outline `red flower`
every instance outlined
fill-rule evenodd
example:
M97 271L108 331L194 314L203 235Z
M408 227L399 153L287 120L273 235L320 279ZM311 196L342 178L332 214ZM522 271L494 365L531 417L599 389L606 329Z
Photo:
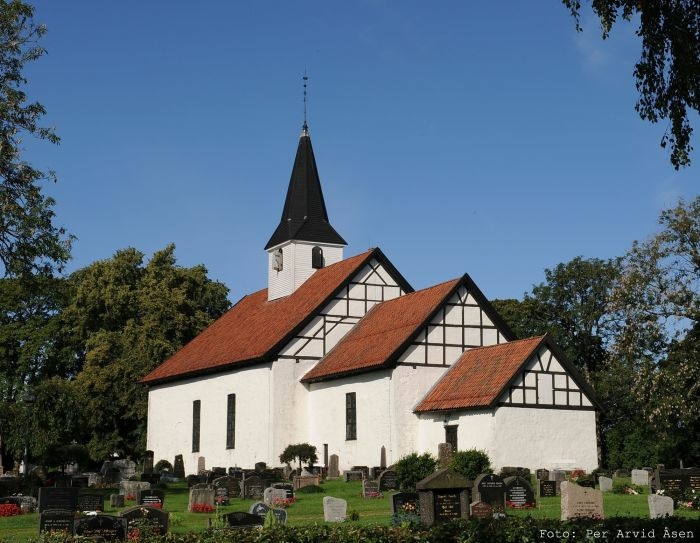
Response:
M20 515L22 512L19 505L11 503L6 504L0 504L0 517L6 517Z

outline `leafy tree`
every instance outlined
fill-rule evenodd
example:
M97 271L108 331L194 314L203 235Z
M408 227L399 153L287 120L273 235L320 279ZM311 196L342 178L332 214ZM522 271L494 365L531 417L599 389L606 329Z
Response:
M312 466L318 460L316 447L306 443L301 443L287 446L279 458L281 463L289 464L297 459L299 463L299 469L301 472L302 464L305 462Z
M415 452L400 458L396 464L396 474L399 485L402 490L411 491L415 491L416 484L433 473L437 470L438 461L431 453L426 453L419 455Z
M470 449L463 451L457 451L453 453L450 462L450 467L455 471L468 479L473 480L481 474L488 473L491 471L491 464L488 454L484 451L476 449Z
M76 363L81 369L73 383L84 402L86 434L80 437L96 460L114 452L137 455L145 449L145 426L147 406L147 391L138 381L195 336L231 306L226 297L228 290L223 284L208 279L203 265L185 269L176 265L173 245L157 251L145 266L142 253L134 249L119 250L111 259L97 262L74 273L69 279L73 292L72 300L62 315L62 328L66 333L65 341L72 345Z
M601 21L603 39L607 38L615 23L621 18L628 21L634 18L640 22L636 33L642 40L641 58L635 66L634 75L639 97L635 108L642 119L655 123L663 119L668 121L669 125L661 141L662 148L669 142L671 147L670 161L676 169L690 164L691 136L693 131L689 121L689 110L700 111L700 4L694 0L657 0L646 2L634 0L592 0L592 9ZM581 31L580 20L581 0L562 0L575 18L577 31Z
M41 57L46 51L37 43L46 31L45 26L35 24L32 20L34 8L19 0L0 0L0 264L4 270L4 275L17 276L35 273L49 274L56 266L60 269L68 259L71 238L67 236L64 229L54 226L53 199L42 195L40 181L55 180L53 172L45 173L33 167L21 158L21 141L28 136L58 144L59 139L51 128L43 127L39 124L46 111L39 102L29 102L23 88L28 83L23 74L25 64Z

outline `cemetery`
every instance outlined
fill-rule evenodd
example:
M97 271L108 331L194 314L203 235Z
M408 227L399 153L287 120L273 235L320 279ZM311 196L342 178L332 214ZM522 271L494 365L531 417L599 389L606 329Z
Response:
M116 475L104 478L110 467L98 473L75 474L36 489L36 495L23 495L21 484L8 475L0 477L0 490L10 495L0 497L0 543L30 543L52 533L117 541L154 541L167 534L170 539L200 534L224 540L234 530L239 541L255 541L261 530L301 531L313 540L326 541L332 531L337 541L350 541L344 534L363 529L374 533L373 540L392 540L400 532L430 539L432 531L440 531L442 540L461 537L465 530L488 531L497 542L502 531L517 529L534 535L533 541L575 540L574 531L600 542L644 534L645 540L671 541L700 536L700 505L694 495L700 497L700 470L656 468L625 473L585 473L575 470L505 468L498 473L481 473L472 479L454 471L444 459L435 461L436 470L418 481L409 481L401 464L387 468L354 467L343 474L336 470L331 478L323 468L306 468L300 473L258 465L249 470L216 468L178 478L169 470L160 474L140 473L144 466L127 466L128 479L120 480ZM298 480L313 478L316 484L300 486Z

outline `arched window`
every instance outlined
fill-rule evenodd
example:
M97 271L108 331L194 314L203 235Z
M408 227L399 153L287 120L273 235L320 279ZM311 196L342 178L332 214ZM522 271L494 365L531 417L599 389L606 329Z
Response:
M316 269L320 269L324 267L324 259L322 247L316 246L312 250L312 268Z

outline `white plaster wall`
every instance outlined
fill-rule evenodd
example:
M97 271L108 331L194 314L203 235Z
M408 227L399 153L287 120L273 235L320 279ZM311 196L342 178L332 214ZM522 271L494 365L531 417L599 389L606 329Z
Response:
M590 472L598 467L595 415L595 411L556 409L502 407L496 409L494 418L496 426L494 450L489 451L493 464L499 468L506 466L523 466L534 470L540 468L580 468Z
M459 450L465 450L474 448L486 451L492 459L495 446L496 422L491 410L476 410L462 413L455 412L425 413L418 416L418 438L416 452L428 452L436 456L438 455L438 443L445 443L445 423L458 426L457 431L457 442Z
M215 466L228 467L232 466L251 467L258 461L271 462L272 451L270 415L271 411L270 384L270 363L255 367L244 369L210 377L206 377L152 387L149 392L147 431L147 448L154 451L156 461L163 459L173 462L176 454L183 454L186 474L196 473L198 457L204 456L207 469ZM229 394L236 394L236 416L235 449L226 449L226 434L227 398ZM192 453L192 406L194 400L201 400L200 452Z
M413 409L448 369L447 367L442 368L434 367L399 365L392 371L391 388L392 422L392 449L387 451L387 461L392 464L403 456L422 449L420 421L418 417L413 413ZM444 442L444 433L439 442ZM437 453L436 445L433 453Z
M312 248L319 245L323 250L325 266L341 261L343 257L343 246L337 245L327 245L294 240L268 249L268 301L288 295L294 291L316 271L312 266ZM280 247L283 252L283 268L280 272L273 269L274 253Z
M349 378L310 384L310 395L306 414L309 442L318 448L320 462L324 443L329 445L329 455L338 454L340 471L356 465L379 466L382 445L389 451L392 447L390 392L390 371L378 371ZM346 393L356 392L357 439L346 441Z

